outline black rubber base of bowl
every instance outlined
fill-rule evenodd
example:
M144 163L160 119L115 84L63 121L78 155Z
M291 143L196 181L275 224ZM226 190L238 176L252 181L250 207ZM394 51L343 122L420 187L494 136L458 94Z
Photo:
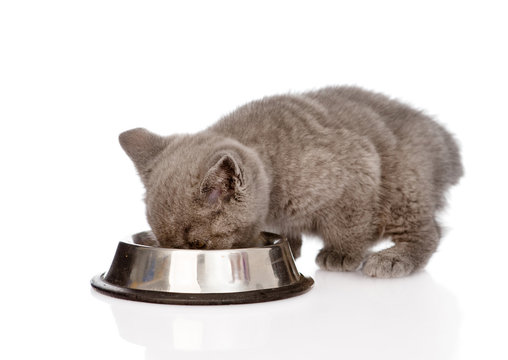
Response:
M101 293L118 298L136 301L164 304L191 305L222 305L237 304L256 303L283 299L293 297L305 293L311 288L314 283L313 279L302 275L299 282L291 285L278 288L229 293L175 293L133 289L125 288L110 284L104 281L103 274L95 276L91 281L91 286Z

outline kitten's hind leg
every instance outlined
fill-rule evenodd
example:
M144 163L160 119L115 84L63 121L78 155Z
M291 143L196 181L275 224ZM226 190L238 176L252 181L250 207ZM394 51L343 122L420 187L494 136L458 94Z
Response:
M331 271L354 271L359 268L368 250L373 244L376 237L375 228L371 219L371 212L367 210L358 208L350 208L348 209L341 209L330 216L324 218L320 230L325 246L321 249L316 258L316 263L323 269Z
M440 235L440 231L436 222L433 219L426 222L416 231L396 231L388 232L392 239L395 245L379 252L371 254L364 263L362 270L363 273L369 276L383 278L389 278L402 277L410 274L419 269L424 267L437 247Z

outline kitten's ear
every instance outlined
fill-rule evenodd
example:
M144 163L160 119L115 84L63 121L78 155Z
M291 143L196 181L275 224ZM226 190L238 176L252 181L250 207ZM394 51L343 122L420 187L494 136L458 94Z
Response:
M223 155L208 171L201 184L201 193L205 196L207 201L212 204L220 202L227 202L233 197L237 197L240 195L244 181L243 178L243 173L237 161L230 155Z
M149 163L168 145L168 139L152 133L143 128L136 128L124 132L119 135L119 142L124 150L131 159L143 180L144 180L147 175Z

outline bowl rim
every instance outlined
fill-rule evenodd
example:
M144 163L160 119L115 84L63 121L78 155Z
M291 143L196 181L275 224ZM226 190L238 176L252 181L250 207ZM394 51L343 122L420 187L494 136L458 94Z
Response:
M92 278L90 282L91 286L99 293L117 298L127 300L160 304L183 305L227 305L257 303L284 299L294 297L308 292L314 284L312 277L305 277L300 272L300 279L294 284L279 287L238 292L218 293L196 293L166 292L126 288L106 282L104 278L105 273L101 273Z
M287 237L282 235L266 231L261 231L259 236L264 236L266 241L271 241L271 243L262 246L254 247L231 248L229 249L191 249L171 248L156 246L147 245L135 242L134 239L135 236L145 232L140 232L124 238L119 241L126 244L131 246L143 248L147 248L151 249L155 251L181 251L198 253L199 252L220 252L249 251L257 251L270 248L274 248L284 242L288 242ZM292 253L291 246L290 248Z

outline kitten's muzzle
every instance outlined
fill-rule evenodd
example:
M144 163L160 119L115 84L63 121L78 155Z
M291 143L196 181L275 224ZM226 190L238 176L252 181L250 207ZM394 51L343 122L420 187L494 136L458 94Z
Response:
M196 240L189 243L189 248L192 249L205 249L209 248L209 241L201 240Z

